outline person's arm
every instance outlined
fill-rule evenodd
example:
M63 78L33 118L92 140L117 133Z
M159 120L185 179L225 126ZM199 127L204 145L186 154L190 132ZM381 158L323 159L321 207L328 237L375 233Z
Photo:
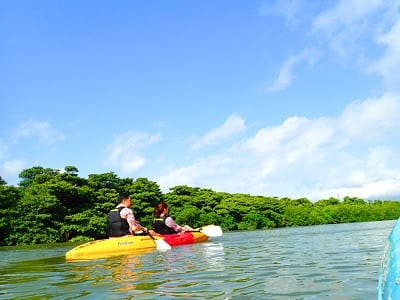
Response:
M133 211L130 209L125 207L125 208L122 209L120 213L121 218L126 219L129 225L131 233L142 229L142 227L135 219Z
M184 228L177 224L172 218L173 217L167 217L165 220L165 224L169 227L173 229L177 232L181 232Z
M173 229L177 232L193 231L193 230L190 226L186 225L182 226L178 225L173 219L172 217L167 217L165 221L165 224L169 227Z

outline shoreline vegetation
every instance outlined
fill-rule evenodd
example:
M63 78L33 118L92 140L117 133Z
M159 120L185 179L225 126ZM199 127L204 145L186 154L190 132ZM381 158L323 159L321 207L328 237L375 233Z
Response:
M106 216L109 210L115 207L120 193L130 194L132 198L132 206L136 217L143 226L150 228L152 219L153 207L163 199L170 207L170 213L179 224L188 224L194 228L209 224L220 225L224 231L266 229L285 227L390 220L397 219L400 215L400 201L392 200L374 200L366 201L360 198L346 196L341 200L333 197L312 202L306 198L296 199L217 192L210 189L183 185L172 187L168 193L163 193L157 183L144 178L120 178L114 173L90 174L87 179L78 176L78 168L74 166L66 166L63 171L37 166L24 170L19 174L20 181L17 186L9 186L0 176L0 246L65 242L77 242L105 238Z

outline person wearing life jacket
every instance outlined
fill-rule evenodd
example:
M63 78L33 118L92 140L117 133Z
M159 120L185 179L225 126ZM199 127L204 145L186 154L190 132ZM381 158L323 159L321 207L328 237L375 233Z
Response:
M154 209L153 229L156 233L163 234L173 234L181 232L193 230L192 228L186 225L185 226L181 226L176 223L173 219L173 218L168 215L168 207L166 203L164 202L159 202Z
M141 226L136 220L133 211L130 207L131 207L131 196L123 194L119 198L119 204L107 214L107 237L117 237L127 235L135 234L139 234L148 230Z

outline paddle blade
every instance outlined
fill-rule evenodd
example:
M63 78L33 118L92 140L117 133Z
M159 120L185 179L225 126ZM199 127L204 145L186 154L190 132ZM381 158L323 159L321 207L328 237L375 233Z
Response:
M170 250L171 248L171 246L166 242L162 239L154 239L154 241L156 244L157 249L160 250Z
M201 228L200 231L201 232L210 237L215 237L222 236L223 233L221 228L220 226L212 225L208 225Z

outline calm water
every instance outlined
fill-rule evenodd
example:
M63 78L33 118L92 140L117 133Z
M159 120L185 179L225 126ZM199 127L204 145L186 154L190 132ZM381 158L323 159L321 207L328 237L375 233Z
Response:
M0 299L177 299L376 299L379 267L386 239L396 221L377 222L329 225L257 231L224 233L222 237L204 243L178 247L166 252L154 251L144 254L69 263L65 262L64 255L73 245L65 244L28 247L0 247Z

